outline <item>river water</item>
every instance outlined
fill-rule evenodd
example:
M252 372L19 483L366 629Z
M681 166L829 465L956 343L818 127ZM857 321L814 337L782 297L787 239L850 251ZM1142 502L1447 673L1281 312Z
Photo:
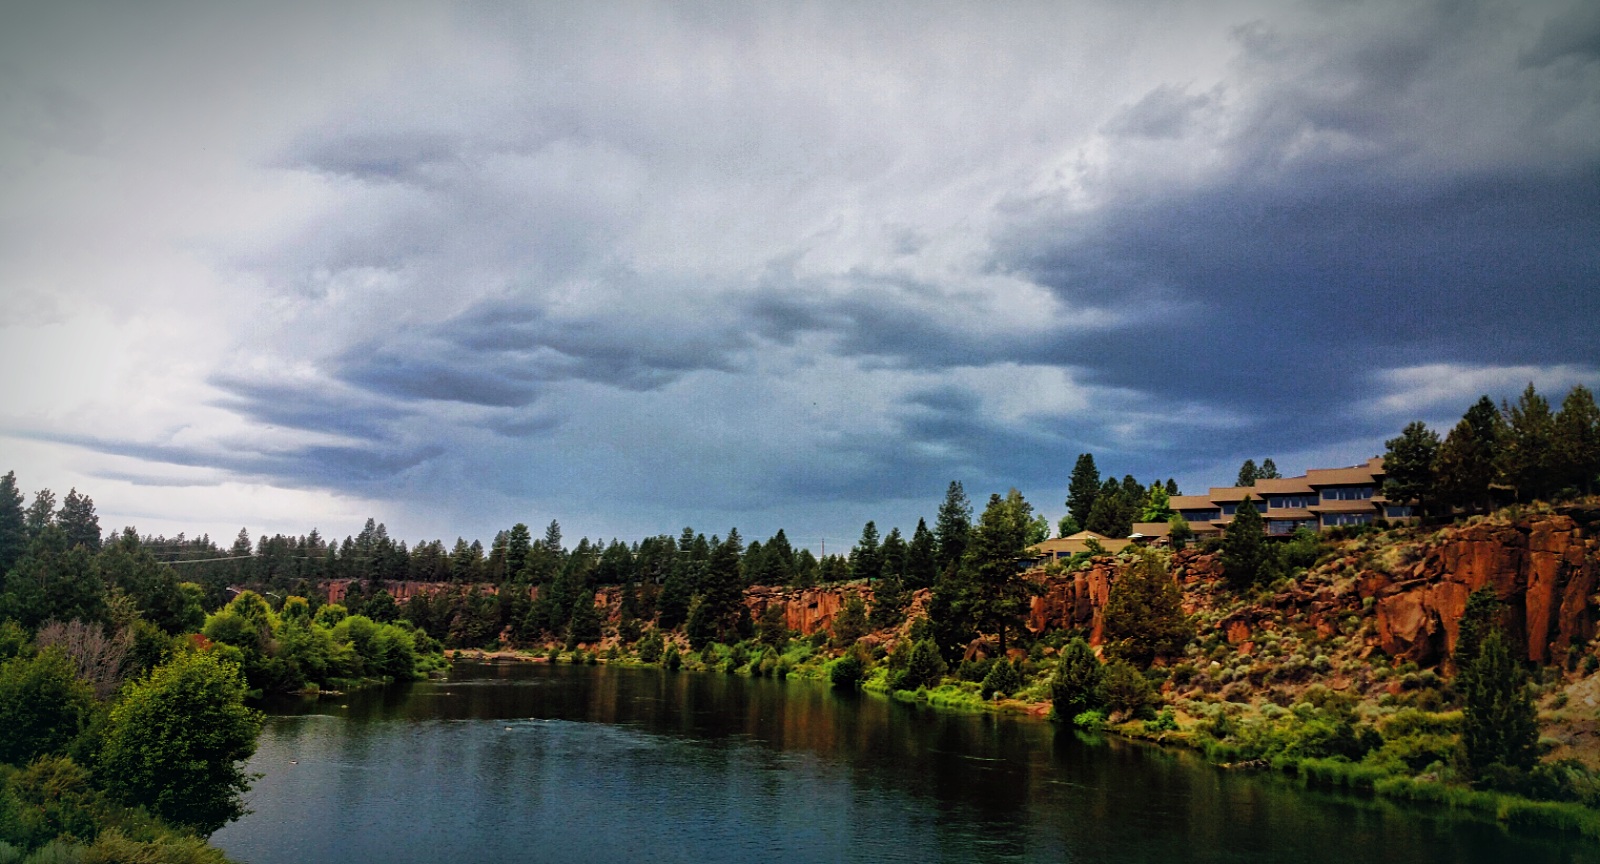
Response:
M1093 740L1036 719L938 712L867 695L836 695L823 685L649 669L459 663L448 679L273 706L250 769L260 775L247 799L254 812L211 838L233 858L254 864L325 862L693 862L1341 862L1600 862L1600 851L1578 839L1510 834L1493 824L1351 796L1302 790L1284 779L1221 772L1189 755L1112 739Z

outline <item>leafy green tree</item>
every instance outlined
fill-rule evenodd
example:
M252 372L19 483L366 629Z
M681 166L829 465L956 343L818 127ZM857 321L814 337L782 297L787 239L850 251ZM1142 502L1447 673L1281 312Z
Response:
M909 590L914 590L931 587L937 578L939 571L935 536L928 528L924 519L920 518L907 549L904 576L905 587Z
M1600 411L1591 392L1581 385L1573 387L1565 399L1554 421L1553 463L1557 488L1570 489L1581 494L1592 494L1600 483ZM0 493L0 501L6 500Z
M970 502L960 482L952 481L947 490L947 495L938 512L936 533L937 545L937 560L940 571L959 564L963 557L970 539L971 527L971 507Z
M864 664L855 652L848 652L832 664L830 671L830 682L833 688L844 690L854 690L859 684L865 672Z
M1195 636L1195 627L1183 611L1181 593L1168 572L1165 562L1159 554L1151 550L1142 550L1112 583L1103 616L1107 653L1130 661L1142 668L1147 668L1155 658L1178 656Z
M1170 505L1170 495L1160 481L1152 482L1146 493L1142 509L1137 521L1142 522L1165 522L1175 513Z
M851 552L849 558L850 575L852 579L865 580L870 583L881 576L884 563L877 529L873 521L868 521L865 525L860 539Z
M251 782L241 765L254 751L262 717L244 705L245 683L237 665L221 659L215 652L187 651L152 672L150 676L131 685L123 699L113 709L96 773L107 790L127 803L142 805L170 823L187 826L206 836L245 813L241 797Z
M32 657L14 657L0 665L0 744L0 762L21 766L41 755L62 752L89 727L95 708L93 693L89 685L77 677L74 663L61 650L51 647Z
M1267 580L1271 577L1269 551L1266 547L1262 520L1251 497L1247 496L1238 504L1234 520L1227 526L1223 542L1221 559L1224 577L1237 588L1244 588Z
M1507 420L1500 456L1502 478L1515 488L1519 500L1548 499L1557 489L1557 475L1554 456L1555 422L1548 402L1530 382L1515 404L1502 411Z
M1475 656L1457 677L1464 696L1462 727L1462 760L1468 776L1476 782L1500 786L1512 785L1537 763L1538 732L1535 711L1528 691L1526 674L1512 655L1503 632L1495 626L1484 637Z
M17 486L14 471L8 471L0 480L0 576L9 571L25 553L28 543L28 535L23 495Z
M1063 538L1068 537L1083 530L1082 526L1069 514L1064 516L1057 522L1057 536Z
M1100 475L1091 453L1083 453L1078 456L1070 476L1068 494L1066 504L1070 516L1077 525L1084 526L1088 524L1092 510L1101 490ZM1065 531L1062 536L1068 536Z
M1435 485L1434 470L1441 444L1439 436L1420 421L1414 421L1406 426L1400 436L1385 441L1384 469L1387 475L1384 486L1384 494L1393 503L1415 502L1419 513L1425 509Z
M122 590L136 606L140 615L170 635L178 635L198 631L204 624L204 615L196 599L185 594L173 568L159 561L141 542L133 529L129 528L102 549L94 562L104 585Z
M1255 460L1247 458L1242 464L1237 477L1235 485L1239 487L1253 487L1256 481L1260 476Z
M1104 672L1100 663L1086 642L1081 638L1074 638L1063 649L1051 682L1052 716L1059 721L1070 723L1082 712L1101 709L1105 703Z

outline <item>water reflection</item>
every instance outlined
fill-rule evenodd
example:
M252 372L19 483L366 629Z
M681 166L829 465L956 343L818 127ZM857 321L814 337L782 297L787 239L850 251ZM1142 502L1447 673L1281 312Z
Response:
M275 705L252 768L264 775L250 797L255 814L217 834L215 841L237 858L265 864L308 861L680 861L700 863L758 861L1600 861L1595 849L1559 838L1511 837L1492 825L1418 813L1375 802L1303 791L1270 778L1234 776L1198 763L1193 757L1114 740L1087 742L1074 732L1024 718L942 714L869 696L838 696L818 684L591 666L463 665L448 680Z

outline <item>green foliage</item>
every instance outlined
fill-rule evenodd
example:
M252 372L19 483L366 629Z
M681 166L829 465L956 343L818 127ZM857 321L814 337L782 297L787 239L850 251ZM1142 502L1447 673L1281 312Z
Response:
M1169 529L1168 537L1173 549L1178 550L1185 549L1193 540L1195 535L1189 524L1181 514L1174 514L1168 519Z
M933 688L937 686L944 676L948 668L938 648L930 638L915 641L905 667L890 678L890 690L914 690L921 687Z
M114 707L98 764L99 779L110 793L125 802L144 806L164 819L207 835L245 813L240 797L250 783L240 764L253 753L262 716L244 706L245 683L238 667L209 652L183 652L130 687L122 701Z
M852 645L868 631L868 618L865 604L858 595L851 595L845 602L841 610L835 617L831 626L833 646L837 649Z
M661 659L664 647L664 639L660 630L652 629L638 642L636 649L639 658L642 662L654 664Z
M1083 712L1098 709L1105 704L1104 675L1100 662L1083 639L1074 637L1063 649L1051 682L1051 698L1054 716L1059 719L1074 718Z
M971 507L970 502L960 482L952 481L947 490L947 495L938 512L935 533L937 544L936 562L939 570L943 572L953 565L958 565L965 555L971 532Z
M0 618L11 617L33 631L47 621L104 621L106 616L105 585L95 564L94 556L86 544L69 544L68 534L53 524L46 524L33 536L25 553L0 582Z
M57 648L48 648L31 657L17 656L0 664L0 762L21 766L41 755L61 753L89 728L96 707L90 685L77 678L74 663Z
M1388 500L1395 503L1416 502L1419 509L1425 509L1435 484L1435 466L1441 444L1440 437L1421 421L1414 421L1405 427L1400 436L1386 441L1384 494Z
M980 696L987 701L997 695L1004 697L1013 695L1023 687L1023 678L1017 666L1001 657L991 664L987 673L983 678L980 687Z
M1442 442L1434 464L1435 486L1434 499L1445 509L1486 510L1490 505L1490 486L1499 479L1498 469L1505 426L1504 417L1485 395L1463 417Z
M682 665L682 657L676 643L670 643L666 647L662 660L663 667L671 671L677 671Z
M931 587L938 576L939 570L936 538L923 519L919 519L917 527L907 548L905 569L902 577L906 589L911 590Z
M1237 476L1235 486L1240 487L1253 487L1259 477L1259 472L1255 460L1247 458L1242 464Z
M1227 527L1223 542L1221 562L1225 579L1238 589L1246 588L1268 580L1273 577L1269 552L1266 547L1262 519L1250 497L1246 496L1237 507L1235 518Z
M1512 655L1503 633L1495 626L1484 636L1475 656L1461 669L1457 679L1457 688L1463 693L1464 703L1461 743L1463 768L1471 780L1504 789L1518 782L1537 762L1538 728L1525 674Z
M1129 719L1144 719L1153 715L1153 710L1160 700L1154 688L1137 667L1124 660L1114 660L1104 666L1103 677L1103 689L1106 709Z
M1100 710L1087 710L1072 716L1072 722L1074 726L1086 732L1093 733L1102 731L1106 724L1106 715Z
M1137 522L1164 522L1176 515L1170 506L1170 496L1165 487L1158 480L1149 485Z
M1155 658L1178 656L1195 636L1194 626L1182 609L1182 597L1177 585L1168 574L1165 560L1153 550L1140 550L1135 558L1112 583L1104 613L1106 651L1109 655L1129 660L1141 667L1148 667Z
M966 613L982 631L997 633L1000 653L1004 656L1008 631L1019 628L1022 615L1027 611L1030 599L1038 590L1038 584L1025 577L1018 563L1027 548L1027 532L1032 520L1032 509L1017 489L1011 489L1006 496L992 495L974 531L960 575L971 582L964 597L967 606Z
M1554 422L1553 466L1556 486L1583 494L1593 493L1600 485L1600 411L1591 392L1581 385L1573 387L1563 402Z
M865 673L865 666L856 652L851 651L832 663L829 672L829 679L834 689L853 690L857 688Z
M1069 517L1077 527L1087 525L1095 503L1101 489L1099 473L1091 453L1083 453L1078 456L1069 479L1068 498L1066 502ZM1062 536L1067 536L1066 526L1062 527Z

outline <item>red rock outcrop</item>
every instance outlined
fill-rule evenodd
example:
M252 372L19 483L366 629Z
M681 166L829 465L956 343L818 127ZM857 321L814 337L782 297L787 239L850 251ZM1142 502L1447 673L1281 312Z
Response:
M1454 650L1469 593L1489 586L1506 606L1502 623L1530 661L1543 663L1562 658L1568 646L1594 637L1597 546L1571 517L1563 515L1547 515L1512 524L1482 523L1459 529L1392 581L1382 574L1365 574L1361 581L1362 596L1376 596L1378 646L1390 655L1426 664L1445 658Z
M1040 594L1032 598L1026 624L1029 630L1036 633L1055 628L1089 628L1091 644L1099 645L1103 637L1103 610L1109 596L1109 589L1115 564L1111 558L1100 558L1093 561L1088 569L1069 573L1042 576L1043 589Z
M870 589L860 586L821 587L802 589L793 589L764 586L753 586L746 591L745 600L753 618L758 618L770 604L777 603L782 605L787 627L804 635L810 635L820 630L826 630L851 596L860 596L869 606L874 596Z

